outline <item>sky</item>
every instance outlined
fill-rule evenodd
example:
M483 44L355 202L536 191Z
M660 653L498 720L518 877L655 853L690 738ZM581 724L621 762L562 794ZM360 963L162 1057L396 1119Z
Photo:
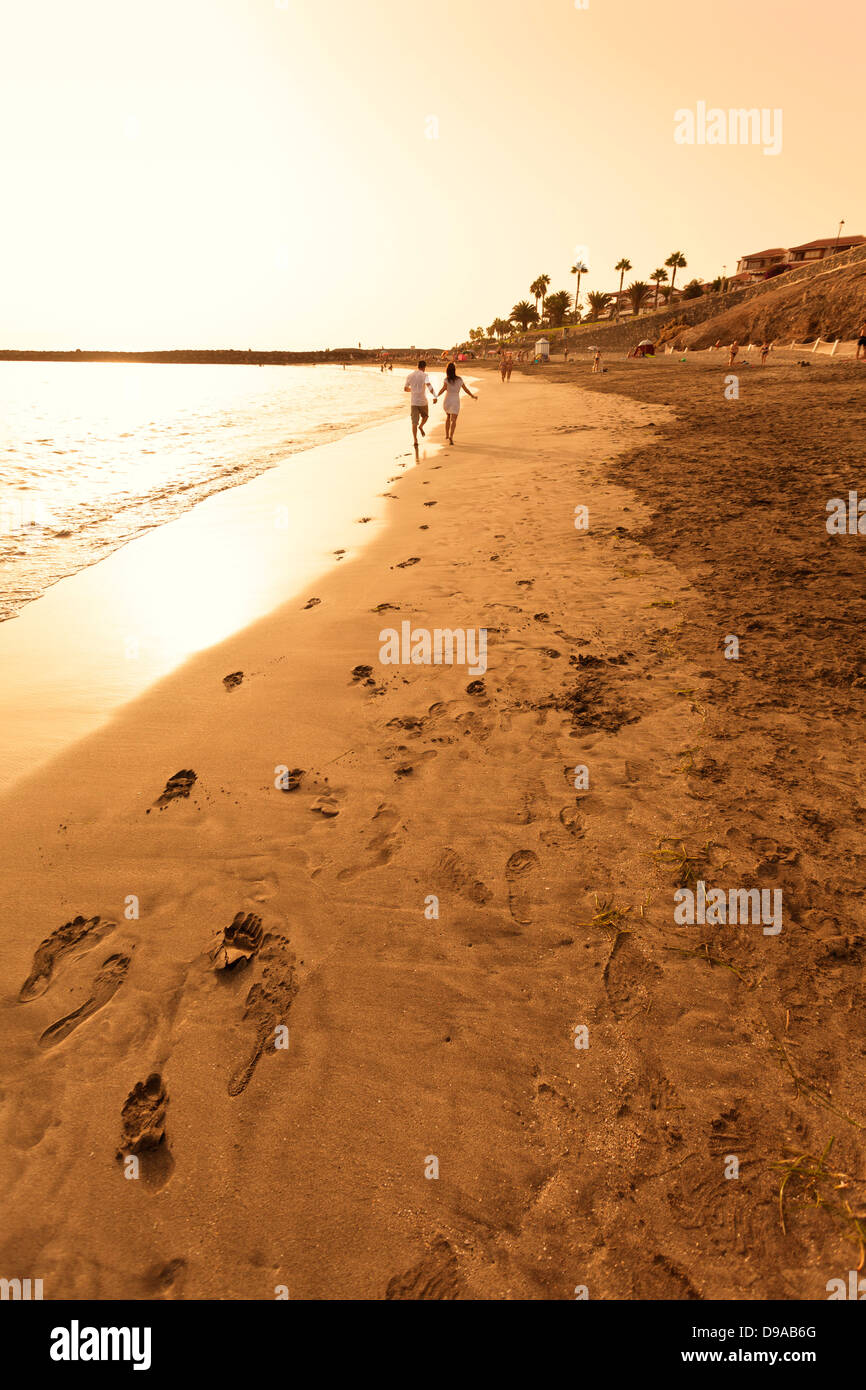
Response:
M617 287L616 262L625 255L643 280L676 249L688 259L677 283L733 273L742 254L846 231L866 235L866 90L863 79L866 4L859 0L584 0L442 0L416 5L406 0L65 0L0 0L0 346L23 348L319 348L352 345L449 346L512 309L540 273L551 275L551 289L575 289L569 269L578 254L589 267L580 291ZM768 156L761 145L677 144L675 113L699 104L782 112L782 152Z

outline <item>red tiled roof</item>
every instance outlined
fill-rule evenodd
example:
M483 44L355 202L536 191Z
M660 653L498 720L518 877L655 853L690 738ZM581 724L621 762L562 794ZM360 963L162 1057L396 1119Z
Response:
M845 248L863 243L866 238L860 235L823 238L790 248L789 251L800 251L838 247Z
M786 254L787 248L773 248L755 253L750 253L740 258L747 260L765 258L769 256Z

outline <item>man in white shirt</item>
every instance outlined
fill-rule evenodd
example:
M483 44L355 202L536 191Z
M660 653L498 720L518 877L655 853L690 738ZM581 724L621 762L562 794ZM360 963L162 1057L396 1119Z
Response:
M426 396L428 388L435 401L435 393L426 370L426 361L422 360L418 364L418 369L412 372L407 376L404 386L404 391L410 393L411 407L411 417L413 436L413 445L417 450L418 444L418 430L423 437L425 433L424 426L428 418L428 408Z

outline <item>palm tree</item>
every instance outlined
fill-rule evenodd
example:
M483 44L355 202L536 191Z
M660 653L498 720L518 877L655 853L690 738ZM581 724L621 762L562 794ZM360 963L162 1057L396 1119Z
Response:
M576 275L577 279L574 300L574 321L577 322L579 318L579 302L580 280L583 273L588 273L588 268L582 261L578 260L571 268L570 273Z
M550 283L550 275L544 274L536 278L530 287L530 291L535 296L536 302L536 310L540 299L541 302L541 317L544 313L544 298L548 287Z
M564 289L547 296L546 303L546 310L551 327L557 327L562 325L571 307L572 298L569 292Z
M619 292L621 297L623 285L624 274L632 268L631 262L624 256L616 265L615 270L620 270L620 281ZM617 302L617 317L619 313L619 299Z
M659 290L662 283L667 281L668 277L667 272L664 268L658 268L650 275L650 280L655 281L655 290L654 309L658 307Z
M593 291L588 294L587 299L591 312L593 321L597 321L600 316L609 306L611 302L611 295L605 292L597 291Z
M512 326L509 320L498 317L493 322L488 331L491 336L503 337L512 331Z
M682 296L684 300L692 300L703 296L704 292L704 287L701 282L696 279L692 279L684 288Z
M670 295L671 302L672 300L677 268L686 268L687 262L681 251L674 251L665 262L665 266L672 268L673 272L671 280Z
M628 287L627 294L630 301L634 315L637 316L651 293L650 286L645 282L639 281L635 281Z
M525 332L532 325L538 321L538 313L536 308L526 300L520 300L513 308L510 315L511 321L515 323Z

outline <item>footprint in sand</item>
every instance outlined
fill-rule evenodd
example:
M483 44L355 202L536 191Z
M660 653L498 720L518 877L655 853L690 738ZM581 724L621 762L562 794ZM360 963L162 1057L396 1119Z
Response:
M394 770L395 776L403 778L411 776L420 765L439 756L436 749L426 749L416 753L411 751L407 745L396 745L385 752L386 760L391 761L398 758L397 765Z
M49 1026L40 1036L39 1045L44 1048L55 1046L66 1038L81 1024L98 1012L113 996L122 983L132 959L124 954L115 954L106 959L94 980L92 994L80 1007Z
M521 925L529 925L532 921L529 909L529 898L525 890L525 876L539 865L537 857L533 850L523 849L517 851L510 856L506 866L506 877L508 884L508 899L509 909L514 920Z
M215 970L228 970L248 964L261 948L263 934L261 918L257 915L238 912L228 927L224 930L223 938L212 954Z
M464 1288L455 1251L444 1237L437 1237L424 1257L408 1271L391 1279L385 1293L385 1300L416 1301L442 1301L459 1299Z
M624 1020L646 1009L650 998L650 987L654 981L660 978L662 973L658 966L648 959L634 940L632 932L618 930L603 971L603 981L613 1015L618 1020Z
M376 614L380 614L387 611L400 611L399 606L387 602L378 604L374 609L370 610Z
M400 729L415 733L419 733L423 730L424 724L423 720L415 716L396 716L387 722L386 727L394 729Z
M578 806L566 805L559 811L559 820L566 830L577 839L585 835L585 823Z
M305 769L293 768L286 771L282 776L280 780L280 789L284 792L292 792L298 790L301 784L301 780L305 774Z
M304 611L311 609L321 603L320 599L316 597L311 597L304 606L303 612Z
M478 905L484 905L492 898L492 892L483 882L475 877L453 848L447 846L441 855L438 871L444 882Z
M61 958L80 947L85 949L99 941L117 926L115 921L102 921L98 915L88 919L77 915L40 943L35 952L31 972L21 988L18 996L20 1002L28 1002L42 995L47 989L52 978L55 967Z
M372 822L375 832L366 844L366 849L370 859L367 863L344 868L337 873L338 881L348 881L367 871L381 866L389 862L397 846L396 828L400 819L396 809L384 803L379 805Z
M146 1295L155 1296L161 1298L167 1297L173 1290L182 1288L186 1272L187 1264L185 1259L179 1257L162 1264L157 1264L150 1267L141 1278L142 1287Z
M162 793L153 804L158 807L162 807L177 798L188 798L197 778L196 773L192 770L182 770L169 778Z
M235 688L241 684L243 680L243 671L237 671L230 674L223 678L223 686L229 691Z
M121 1110L122 1134L116 1157L121 1162L130 1155L138 1156L140 1175L146 1187L154 1189L163 1187L173 1171L174 1162L165 1139L166 1112L168 1097L162 1078L158 1073L152 1073L145 1082L138 1082L130 1092Z
M396 566L392 566L391 568L405 568L411 566L420 562L420 557L416 557L412 556L402 562L398 562Z
M251 986L245 1002L244 1022L252 1025L254 1040L250 1053L236 1069L228 1082L228 1094L236 1097L245 1090L266 1047L275 1041L275 1027L286 1024L291 1004L298 989L295 981L294 958L287 939L277 934L267 934L259 959L264 962L262 979Z

